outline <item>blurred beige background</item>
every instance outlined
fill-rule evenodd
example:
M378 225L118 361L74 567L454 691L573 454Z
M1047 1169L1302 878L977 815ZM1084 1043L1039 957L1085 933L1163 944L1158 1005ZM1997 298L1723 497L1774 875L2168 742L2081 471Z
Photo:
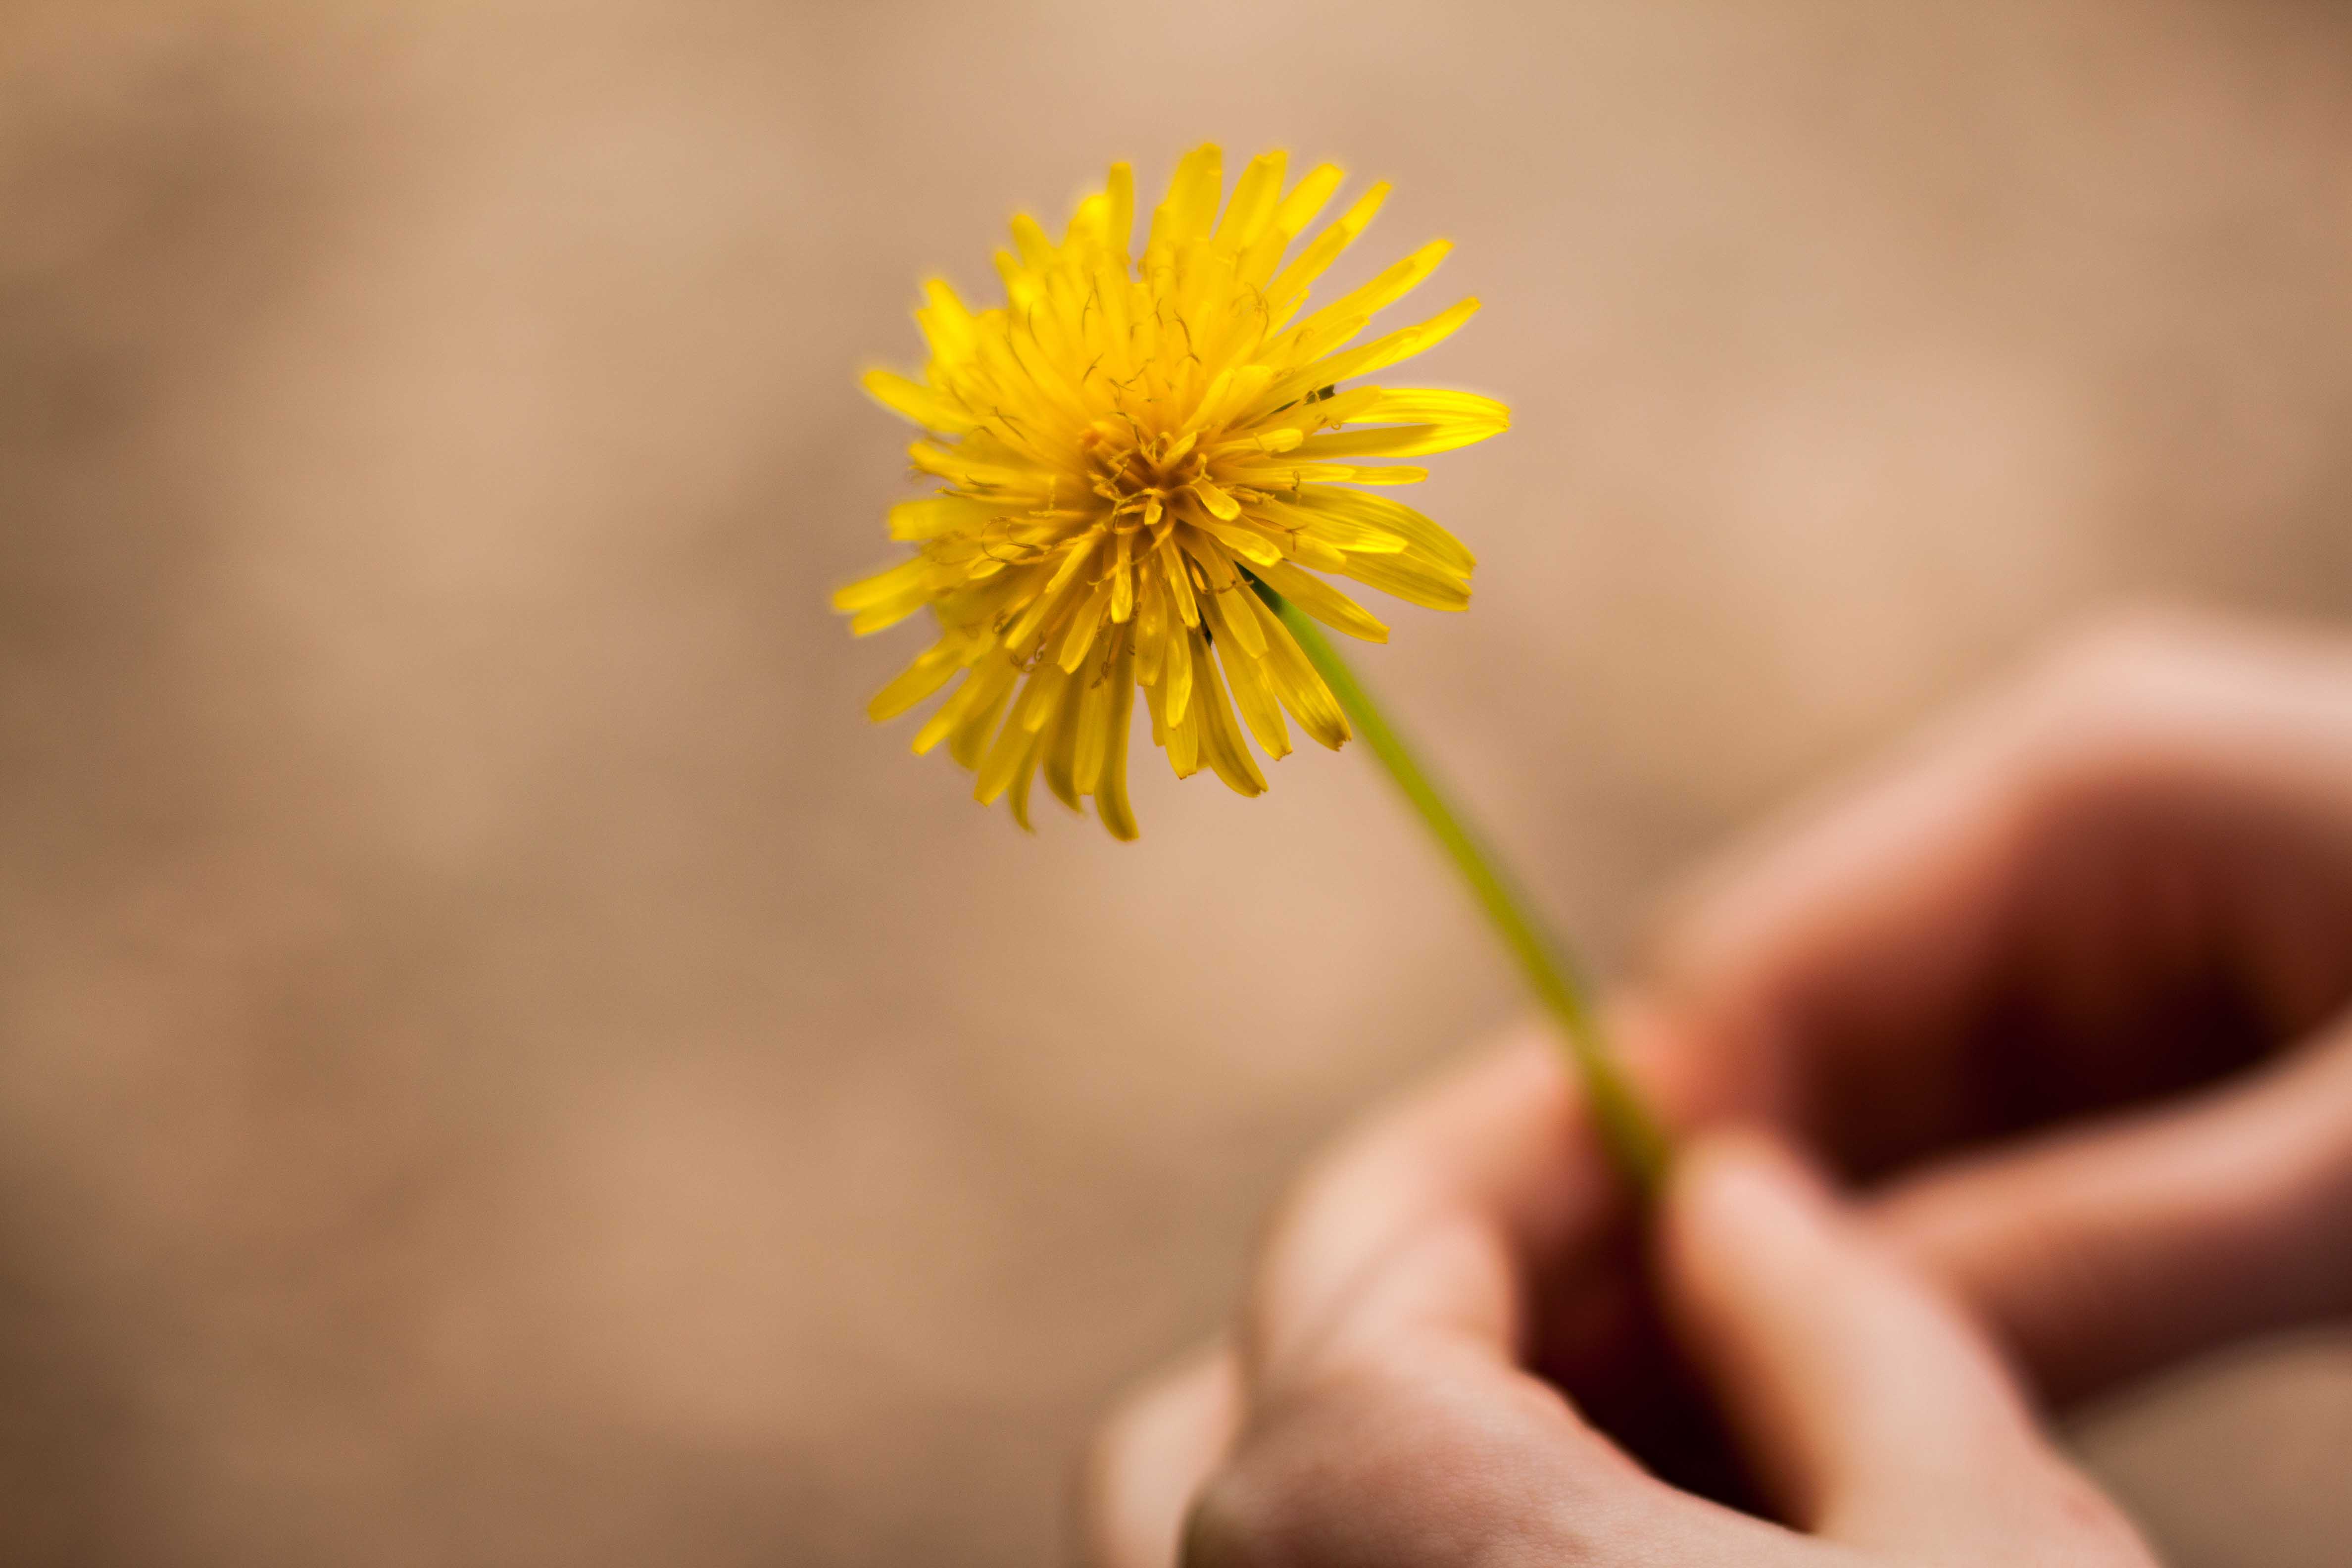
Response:
M1360 758L1299 754L1255 805L1139 758L1140 846L1054 813L1029 840L859 708L918 639L849 640L822 602L831 584L881 560L902 435L852 389L866 363L913 359L912 288L935 268L978 289L1013 205L1053 216L1116 155L1155 182L1193 141L1330 158L1399 185L1368 261L1444 232L1461 244L1443 283L1489 303L1431 372L1514 402L1517 431L1444 466L1429 502L1483 557L1469 617L1406 614L1370 668L1601 955L1621 954L1659 888L1698 857L2110 596L2155 591L2315 617L2352 610L2352 15L2323 4L2005 0L1958 7L1839 3L997 5L16 5L0 27L0 1561L35 1565L1025 1564L1055 1561L1068 1451L1114 1386L1216 1321L1257 1212L1304 1149L1385 1089L1474 1042L1513 1007L1509 980ZM2329 1340L2194 1372L2095 1421L2088 1442L2186 1565L2342 1563L2352 1355Z

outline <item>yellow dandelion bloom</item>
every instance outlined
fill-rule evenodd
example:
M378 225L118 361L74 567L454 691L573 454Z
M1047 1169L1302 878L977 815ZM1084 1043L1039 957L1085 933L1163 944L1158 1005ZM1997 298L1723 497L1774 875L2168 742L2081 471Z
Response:
M941 637L869 704L877 721L898 715L962 677L913 740L919 754L945 741L986 804L1004 795L1024 827L1034 774L1074 810L1088 796L1113 835L1137 836L1125 784L1131 709L1139 688L1159 744L1181 778L1206 765L1240 794L1265 789L1242 728L1275 760L1292 749L1285 711L1318 742L1337 749L1351 733L1341 705L1256 588L1260 584L1334 629L1381 642L1386 626L1319 574L1338 574L1412 603L1451 611L1466 607L1474 556L1442 526L1375 489L1423 479L1424 468L1362 460L1414 458L1480 441L1508 427L1504 405L1466 392L1341 384L1375 374L1445 339L1477 309L1469 299L1422 322L1358 344L1371 317L1426 279L1450 247L1434 241L1320 309L1303 314L1309 287L1364 229L1389 191L1378 184L1292 257L1289 249L1337 192L1341 171L1323 164L1285 190L1286 156L1277 151L1254 160L1223 204L1220 150L1204 145L1182 160L1133 262L1133 178L1124 163L1079 205L1059 246L1026 214L1013 219L1013 251L997 255L1007 304L974 313L940 279L916 313L931 354L922 383L877 370L863 384L874 398L927 432L909 449L915 469L941 482L935 494L892 507L888 529L914 555L834 595L860 636L930 609Z

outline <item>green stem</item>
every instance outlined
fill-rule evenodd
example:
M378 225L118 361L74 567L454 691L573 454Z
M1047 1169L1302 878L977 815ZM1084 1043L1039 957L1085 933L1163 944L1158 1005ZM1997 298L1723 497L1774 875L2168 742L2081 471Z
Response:
M1660 1123L1606 1043L1596 1011L1572 962L1524 890L1436 784L1314 621L1263 583L1253 583L1320 674L1388 773L1446 852L1562 1035L1568 1056L1582 1079L1596 1121L1622 1168L1644 1192L1655 1194L1670 1152Z

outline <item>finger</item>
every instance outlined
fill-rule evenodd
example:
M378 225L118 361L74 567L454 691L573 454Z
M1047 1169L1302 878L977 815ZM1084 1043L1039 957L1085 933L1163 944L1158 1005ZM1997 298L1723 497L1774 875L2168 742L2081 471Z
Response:
M1253 1389L1251 1415L1232 1456L1211 1479L1187 1521L1179 1560L1184 1568L1258 1568L1275 1563L1314 1568L1465 1568L1499 1563L1618 1563L1673 1542L1698 1562L1787 1563L1790 1539L1751 1518L1703 1502L1660 1481L1586 1421L1561 1390L1517 1364L1490 1317L1493 1304L1509 1296L1514 1267L1496 1228L1457 1212L1423 1225L1369 1265L1312 1343L1265 1367Z
M2111 1534L2122 1528L2108 1509L2084 1510L2085 1487L2042 1438L2019 1389L1988 1341L1948 1300L1934 1292L1780 1148L1751 1136L1727 1133L1688 1148L1677 1162L1660 1216L1665 1301L1688 1350L1713 1384L1761 1483L1793 1523L1853 1545L1882 1549L1981 1543L1984 1562L2024 1560L1991 1550L2000 1541L2047 1550L2063 1514Z
M1104 1425L1086 1458L1079 1482L1078 1534L1087 1568L1175 1568L1184 1517L1206 1480L1229 1452L1241 1425L1244 1406L1238 1362L1229 1349L1217 1345L1197 1354L1136 1392Z
M1571 1233L1601 1201L1601 1177L1581 1168L1577 1103L1554 1058L1536 1038L1521 1037L1446 1077L1374 1118L1310 1165L1277 1209L1260 1245L1244 1311L1242 1341L1248 1366L1259 1376L1300 1360L1362 1291L1369 1275L1415 1236L1463 1211L1484 1213L1498 1232L1524 1235L1533 1248ZM1510 1293L1484 1273L1465 1282L1442 1312L1461 1328L1477 1327L1501 1350L1516 1334Z
M1757 1521L1722 1513L1659 1484L1585 1429L1556 1390L1498 1362L1478 1345L1430 1333L1400 1340L1377 1357L1331 1357L1315 1380L1288 1384L1253 1416L1233 1458L1213 1478L1187 1522L1181 1562L1187 1568L1465 1568L1506 1563L1618 1563L1680 1539L1700 1538L1706 1549L1687 1561L1763 1563L1776 1559L1727 1549L1736 1524L1760 1529Z
M1602 1148L1552 1040L1531 1034L1480 1058L1373 1121L1316 1163L1279 1212L1263 1245L1240 1334L1247 1417L1232 1452L1202 1489L1181 1538L1184 1568L1280 1563L1424 1568L1502 1561L1601 1562L1678 1541L1700 1561L1787 1562L1795 1539L1658 1481L1594 1428L1560 1389L1523 1365L1531 1304L1572 1281L1570 1300L1600 1311L1566 1315L1583 1352L1598 1357L1622 1342L1622 1283L1632 1277L1633 1195ZM1687 1073L1637 1014L1613 1019L1628 1068L1672 1125L1693 1120L1727 1091L1724 1079Z
M1652 1480L1520 1359L1538 1275L1601 1268L1618 1259L1606 1243L1635 1213L1549 1039L1528 1035L1469 1064L1373 1121L1312 1166L1269 1227L1246 1303L1240 1342L1248 1418L1234 1452L1212 1479L1188 1521L1181 1561L1189 1566L1259 1562L1278 1542L1282 1561L1429 1565L1474 1560L1511 1541L1563 1558L1564 1543L1633 1510L1681 1506L1679 1495Z
M1262 1243L1244 1310L1239 1345L1252 1386L1308 1370L1339 1331L1360 1338L1414 1328L1438 1329L1478 1343L1500 1361L1514 1358L1527 1338L1526 1309L1537 1275L1562 1276L1595 1267L1634 1213L1630 1192L1608 1158L1551 1039L1530 1031L1399 1104L1314 1163L1277 1211ZM1631 1015L1619 1021L1630 1068L1671 1121L1694 1119L1717 1086L1686 1070L1684 1059L1651 1047L1643 1020Z
M1898 1184L1874 1204L1875 1220L1919 1267L1949 1284L1995 1325L2048 1398L2074 1398L2159 1364L2252 1333L2352 1313L2352 1026L2226 1090L1938 1166Z
M2352 995L2352 664L2343 645L2200 625L2142 625L2090 638L2035 678L1944 726L1895 763L1727 868L1683 900L1653 955L1652 982L1694 1039L1720 1059L1772 1062L1777 1109L1855 1173L1880 1170L1958 1142L2189 1086L2309 1029Z

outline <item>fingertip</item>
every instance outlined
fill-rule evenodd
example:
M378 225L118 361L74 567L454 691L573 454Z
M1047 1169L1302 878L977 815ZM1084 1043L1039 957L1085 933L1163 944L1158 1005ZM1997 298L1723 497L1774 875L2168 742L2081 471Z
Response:
M1954 1523L1954 1512L2006 1491L2046 1501L2048 1478L2063 1472L1992 1345L1956 1305L1934 1291L1800 1159L1771 1138L1743 1131L1695 1142L1678 1163L1667 1190L1662 1285L1670 1319L1722 1404L1759 1481L1792 1522L1862 1544L1897 1542Z
M1729 1128L1693 1139L1675 1157L1661 1206L1659 1263L1663 1305L1689 1352L1721 1375L1749 1384L1753 1364L1768 1346L1781 1352L1841 1262L1832 1195L1823 1180L1781 1141L1753 1128Z
M1724 1268L1813 1248L1833 1218L1833 1198L1824 1180L1784 1142L1757 1129L1732 1127L1698 1137L1677 1153L1669 1174L1664 1215L1667 1230L1669 1259L1685 1284L1702 1280Z
M1709 1185L1727 1183L1736 1187L1758 1186L1796 1202L1820 1204L1827 1192L1823 1179L1804 1157L1785 1140L1767 1129L1751 1125L1731 1125L1713 1129L1692 1140L1678 1164L1678 1173Z
M1154 1376L1129 1394L1103 1423L1082 1457L1076 1491L1078 1538L1087 1568L1174 1568L1184 1516L1204 1482L1229 1451L1242 1421L1245 1398L1238 1362L1231 1350L1222 1345L1210 1348Z

